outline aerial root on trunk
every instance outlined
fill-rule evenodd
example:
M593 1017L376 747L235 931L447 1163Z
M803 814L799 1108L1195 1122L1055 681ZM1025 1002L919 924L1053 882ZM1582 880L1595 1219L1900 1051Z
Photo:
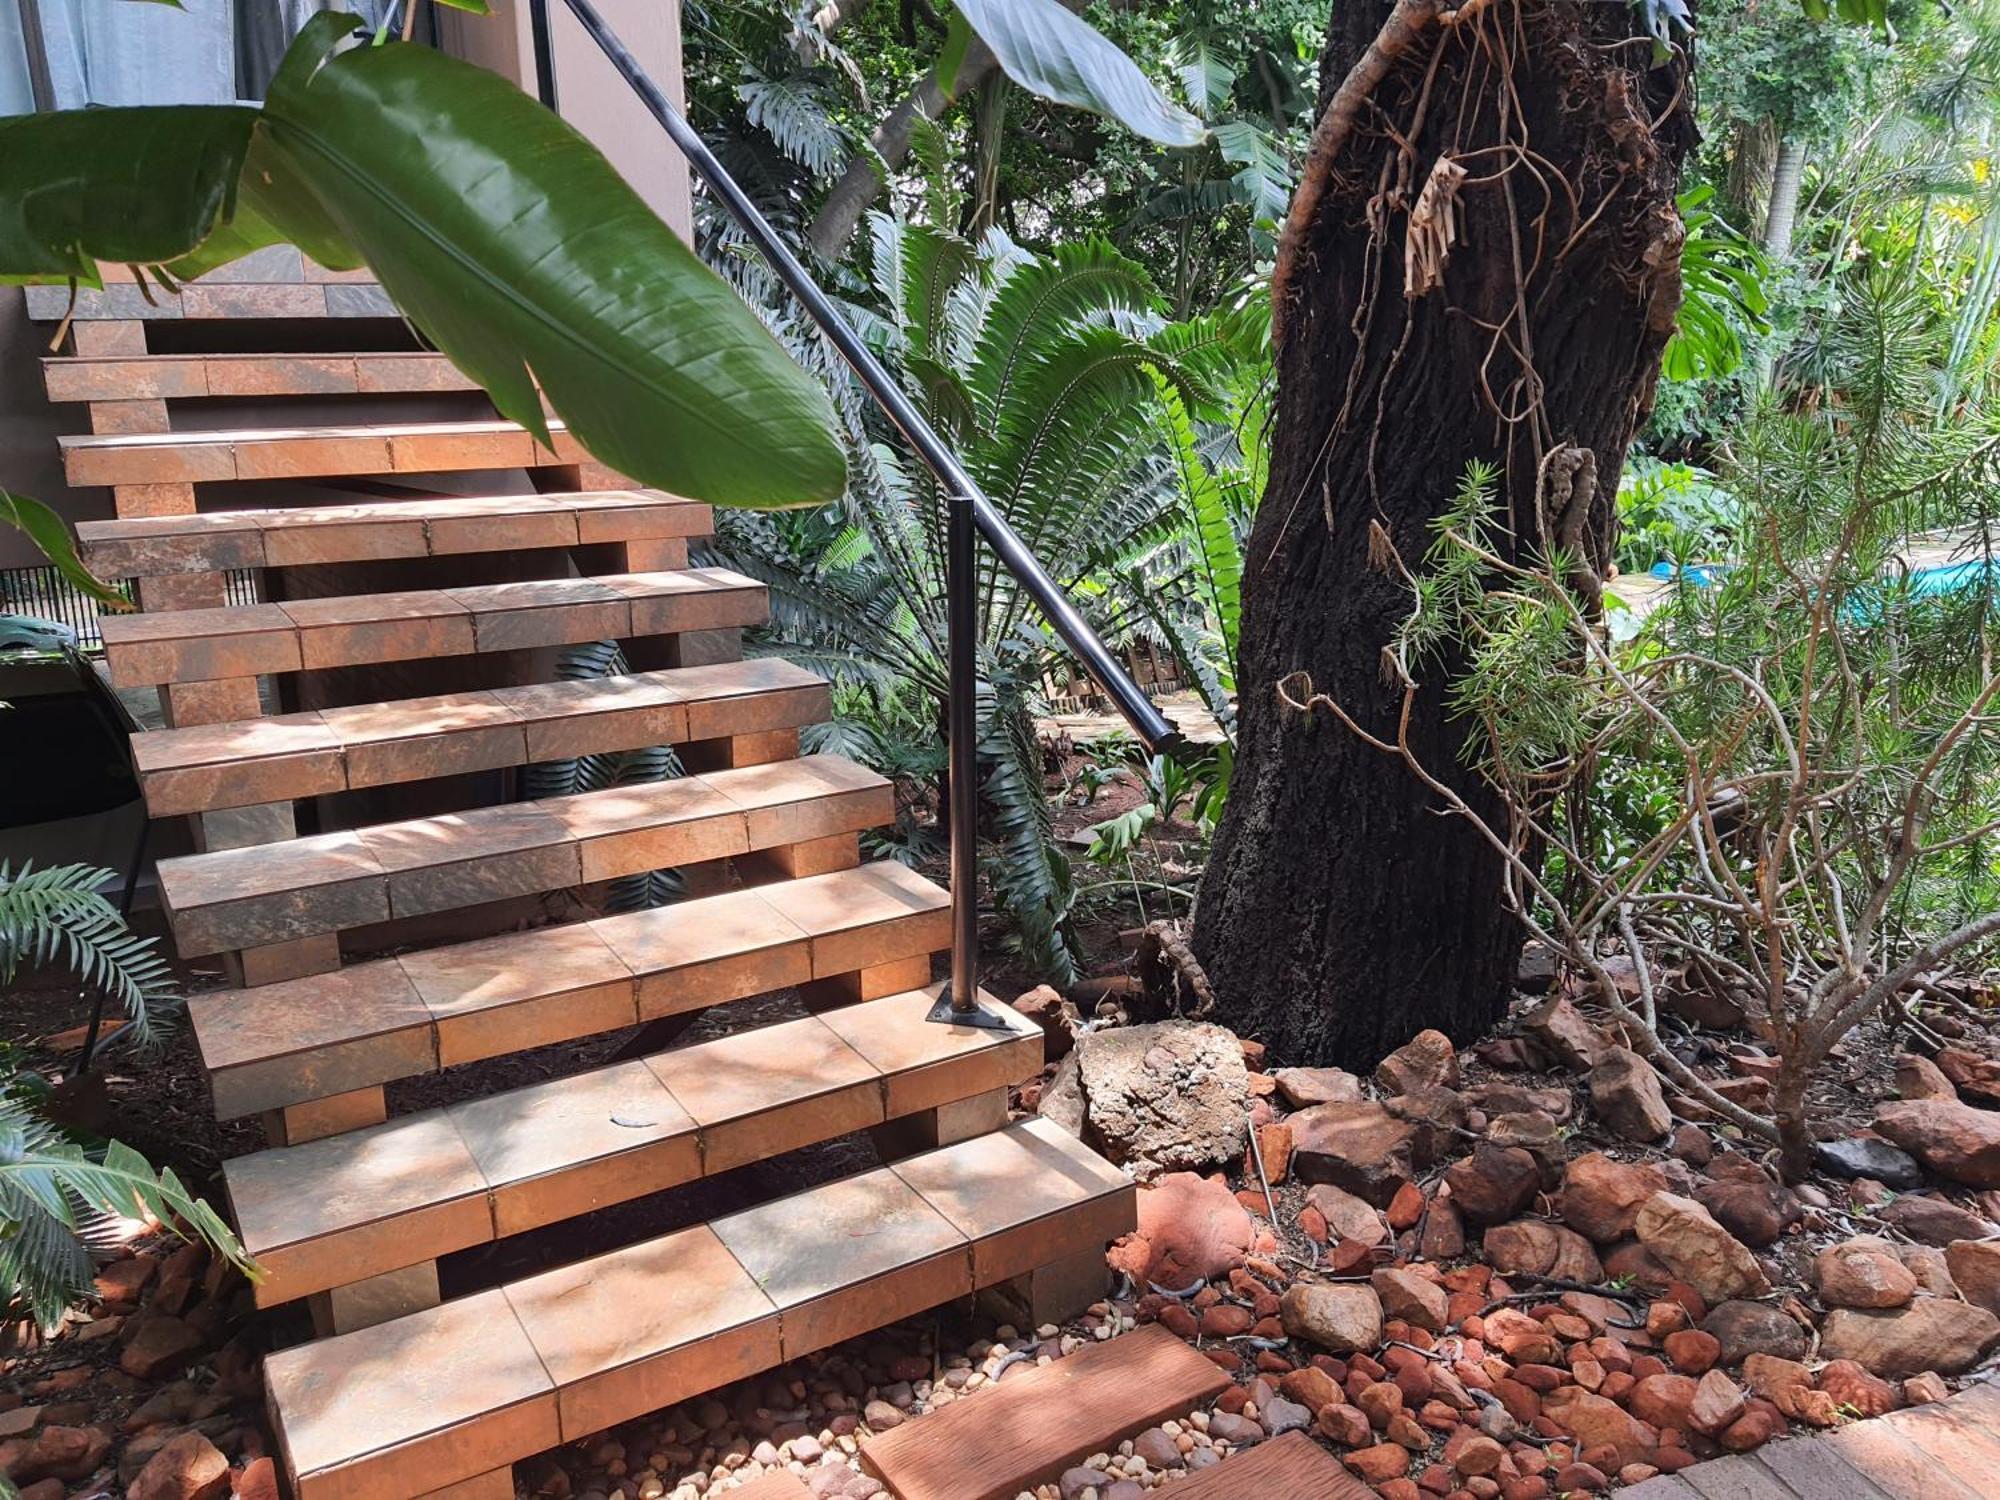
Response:
M1189 947L1179 923L1164 920L1151 922L1142 933L1137 954L1137 970L1148 991L1167 995L1174 1013L1190 1019L1201 1019L1215 1010L1215 993L1206 972ZM1186 1002L1193 999L1192 1009Z

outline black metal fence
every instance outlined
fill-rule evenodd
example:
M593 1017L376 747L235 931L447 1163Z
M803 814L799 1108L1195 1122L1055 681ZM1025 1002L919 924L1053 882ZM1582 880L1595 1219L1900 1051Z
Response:
M23 615L60 624L75 632L79 647L88 651L101 650L102 640L98 622L103 608L94 598L72 586L52 565L0 569L0 614ZM225 573L225 603L233 606L258 602L255 571L241 568Z

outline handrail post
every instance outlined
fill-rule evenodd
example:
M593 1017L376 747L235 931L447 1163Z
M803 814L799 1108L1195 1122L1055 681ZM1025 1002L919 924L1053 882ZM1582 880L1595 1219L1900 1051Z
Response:
M1008 1029L1009 1022L977 1004L977 693L975 541L983 535L995 556L1020 582L1064 644L1075 653L1148 747L1163 752L1179 744L1182 737L1122 667L869 347L815 283L797 257L588 0L565 0L571 13L648 109L695 171L838 350L876 403L939 480L948 508L947 553L949 828L953 930L952 980L929 1014L934 1021Z

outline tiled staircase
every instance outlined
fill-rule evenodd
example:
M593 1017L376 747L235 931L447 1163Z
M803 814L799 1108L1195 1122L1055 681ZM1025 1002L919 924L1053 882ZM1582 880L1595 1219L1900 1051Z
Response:
M271 1414L298 1497L510 1496L511 1462L982 1288L1007 1286L1038 1320L1103 1291L1103 1244L1132 1226L1131 1186L1086 1150L1040 1123L1006 1124L1006 1088L1040 1069L1040 1031L989 1000L1002 1030L930 1025L932 956L951 940L946 892L895 863L862 864L857 835L892 818L890 784L841 757L799 754L799 729L828 714L827 685L784 661L742 659L740 630L765 618L765 592L748 578L688 565L687 541L709 529L707 507L630 487L556 435L553 455L514 425L485 419L267 426L303 403L477 396L440 357L390 348L321 352L346 327L393 343L395 325L343 320L382 312L377 289L269 251L160 308L115 285L78 305L72 353L46 362L51 397L90 404L93 433L62 445L71 483L112 487L118 519L82 527L88 558L102 574L137 579L143 612L104 621L108 673L120 688L158 687L170 727L137 735L134 752L151 815L191 819L198 853L159 862L159 893L183 956L224 955L234 987L197 997L190 1012L220 1118L262 1116L270 1146L226 1163L230 1208L261 1267L260 1306L309 1300L320 1337L268 1357ZM439 1259L868 1128L886 1165L658 1237L440 1301ZM616 1032L791 987L806 1013L505 1091L398 1114L384 1086L488 1059ZM665 744L678 746L687 777L534 800L504 800L524 766ZM692 896L661 908L521 928L519 904L670 866L686 873ZM344 690L445 659L476 688L394 701L339 701ZM617 639L644 669L586 681L550 681L551 647ZM481 581L480 566L532 554L552 576ZM455 475L498 472L521 494L450 494ZM255 569L261 603L225 603L225 575ZM383 797L432 799L422 816L379 817ZM261 425L212 426L252 402Z

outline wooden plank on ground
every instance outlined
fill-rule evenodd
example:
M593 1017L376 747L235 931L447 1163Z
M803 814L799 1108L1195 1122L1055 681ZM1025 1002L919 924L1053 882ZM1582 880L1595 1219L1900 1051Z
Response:
M1173 1485L1169 1492L1174 1500L1327 1500L1374 1500L1373 1493L1303 1432L1292 1432L1230 1456L1221 1463Z
M729 1500L811 1500L810 1492L796 1476L786 1471L773 1471L744 1486L728 1491Z
M1106 1451L1137 1431L1211 1401L1231 1384L1220 1368L1164 1329L1154 1324L1101 1343L865 1441L861 1457L900 1500L1008 1500L1093 1453Z

